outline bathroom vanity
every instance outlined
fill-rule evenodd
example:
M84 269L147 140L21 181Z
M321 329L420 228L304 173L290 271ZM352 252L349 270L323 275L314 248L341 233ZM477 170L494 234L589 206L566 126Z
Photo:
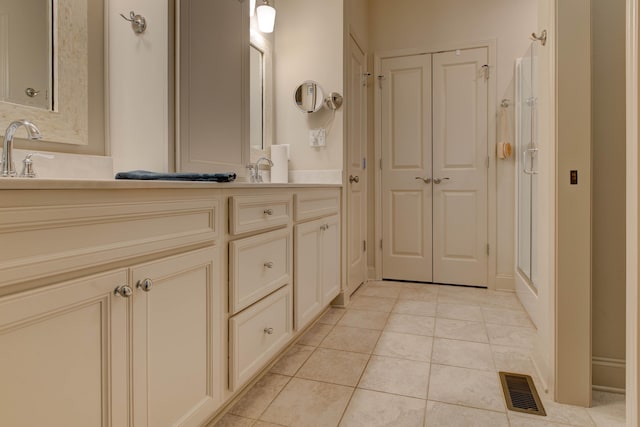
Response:
M49 425L52 418L66 425L202 426L213 417L281 354L323 311L340 291L340 186L322 185L227 184L121 181L27 180L1 180L0 223L1 242L0 274L0 425Z

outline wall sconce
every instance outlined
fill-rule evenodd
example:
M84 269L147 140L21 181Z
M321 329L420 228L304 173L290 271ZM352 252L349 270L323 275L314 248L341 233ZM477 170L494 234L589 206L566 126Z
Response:
M258 26L260 31L264 33L272 33L274 29L276 11L274 7L270 5L268 0L262 0L263 2L261 5L257 6L256 11L258 22Z

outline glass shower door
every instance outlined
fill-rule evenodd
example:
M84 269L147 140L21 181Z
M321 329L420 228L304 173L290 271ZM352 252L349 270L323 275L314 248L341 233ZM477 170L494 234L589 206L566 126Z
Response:
M525 277L532 288L536 289L535 249L535 205L537 201L537 156L538 152L537 125L538 112L537 107L537 44L532 43L525 56L517 61L516 66L516 141L518 188L518 216L517 220L518 250L517 263L520 273Z

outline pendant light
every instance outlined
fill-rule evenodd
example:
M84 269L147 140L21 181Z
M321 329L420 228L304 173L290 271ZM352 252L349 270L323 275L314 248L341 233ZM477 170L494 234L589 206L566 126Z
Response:
M275 8L270 5L268 0L261 0L264 2L257 7L256 11L258 22L258 26L260 31L264 33L272 33L274 29L275 20L276 12Z

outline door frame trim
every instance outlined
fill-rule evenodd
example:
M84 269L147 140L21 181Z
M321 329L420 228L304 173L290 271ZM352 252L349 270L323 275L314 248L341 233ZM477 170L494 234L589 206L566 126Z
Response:
M383 59L406 56L413 56L461 49L488 48L488 60L492 73L488 83L488 120L487 155L490 159L488 171L487 205L488 222L487 226L488 240L491 249L488 258L488 268L487 287L492 290L496 290L497 271L497 172L495 151L496 135L496 114L491 113L497 109L497 79L495 78L497 61L497 42L494 38L485 40L461 42L448 42L422 48L414 48L374 52L374 73L377 77L381 72L381 63ZM375 280L382 280L382 252L380 245L383 230L382 217L382 179L380 167L380 162L382 158L381 123L381 91L378 86L374 91L374 130L375 164L374 182L375 188L375 246ZM511 276L514 281L515 276Z

